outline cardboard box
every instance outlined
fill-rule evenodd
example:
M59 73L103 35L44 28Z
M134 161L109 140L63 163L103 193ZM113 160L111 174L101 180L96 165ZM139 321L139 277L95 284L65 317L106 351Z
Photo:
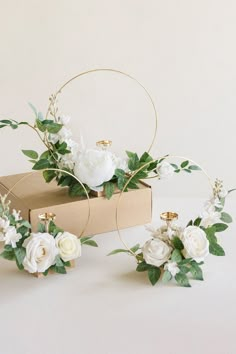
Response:
M88 200L85 198L68 196L68 192L67 188L58 187L55 182L46 183L43 178L41 173L28 173L8 176L0 178L0 193L3 195L14 186L9 196L11 203L11 207L21 211L22 217L28 220L32 225L33 230L37 231L37 225L39 221L38 216L43 213L48 212L56 213L56 224L63 229L79 236L83 231L83 236L103 233L116 230L116 208L120 193L114 194L112 198L108 200L101 196L90 196L90 216L89 221L85 230L86 222L88 218ZM139 189L135 190L130 190L122 195L119 202L119 226L121 229L144 224L151 222L152 210L152 192L150 186L140 181Z

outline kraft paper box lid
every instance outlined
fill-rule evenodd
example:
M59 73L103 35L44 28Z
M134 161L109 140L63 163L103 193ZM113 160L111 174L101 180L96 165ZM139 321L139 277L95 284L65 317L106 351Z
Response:
M9 189L13 188L9 196L11 202L11 207L21 211L22 217L30 221L35 232L38 221L38 215L46 211L54 212L57 216L56 221L57 225L70 232L80 235L86 222L88 215L88 202L86 197L70 197L68 194L68 188L64 188L57 186L56 182L46 183L41 173L27 173L22 174L0 177L0 194L6 194ZM119 227L124 228L151 222L152 204L151 187L143 183L139 183L139 189L125 192L121 198L119 212L120 218ZM89 235L111 231L116 229L116 221L115 216L117 203L119 196L118 192L109 200L103 197L90 196L90 219L84 234L82 235Z

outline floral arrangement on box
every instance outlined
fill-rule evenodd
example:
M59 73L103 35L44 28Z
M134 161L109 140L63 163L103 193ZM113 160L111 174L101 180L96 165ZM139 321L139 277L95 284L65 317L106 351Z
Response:
M29 222L23 219L20 215L20 211L10 210L10 200L7 201L7 195L3 196L0 195L0 241L4 243L4 248L0 256L6 259L15 261L19 270L25 270L36 275L43 274L45 277L50 272L54 272L62 274L67 274L66 268L72 266L74 261L81 256L81 245L88 245L97 247L97 243L89 237L78 238L74 235L59 228L53 221L54 215L48 216L44 214L42 220L46 220L45 224L40 222L38 225L38 232L31 232L31 226Z
M166 161L167 155L160 159L154 160L148 152L144 152L140 158L135 152L126 151L127 157L123 158L114 154L106 148L112 143L107 140L100 141L97 148L86 148L81 137L81 142L75 142L72 138L72 133L68 126L70 120L70 116L58 115L58 110L55 105L55 97L51 96L50 112L51 118L44 118L42 113L37 111L35 107L31 104L30 105L35 115L35 120L33 125L26 121L18 122L14 120L5 119L0 121L0 128L10 127L16 129L23 125L33 129L42 142L46 149L43 153L39 154L33 150L22 150L29 160L33 165L32 170L43 170L44 179L48 183L55 179L58 185L64 187L69 187L69 196L83 196L85 192L83 186L71 175L73 175L83 183L88 193L92 190L98 192L103 190L107 200L111 198L117 188L120 192L126 184L126 191L129 189L138 189L139 180L148 178L151 173L161 179L169 177L175 173L182 171L189 173L195 170L199 170L198 165L190 165L188 161L184 161L180 166ZM142 169L129 182L129 177L134 174L135 170ZM151 161L154 161L148 165L146 164ZM65 174L61 171L65 170Z
M161 278L163 282L169 282L173 277L180 286L190 287L188 274L191 274L192 278L198 280L203 280L203 273L201 267L209 254L217 256L224 256L225 252L219 243L217 237L217 233L224 231L228 228L228 224L232 222L231 216L224 211L225 199L234 189L226 192L221 181L216 180L213 189L212 197L205 203L203 212L194 220L190 220L186 227L181 227L176 224L177 214L172 212L166 212L161 214L161 219L167 222L166 224L156 229L150 225L145 228L151 233L151 238L146 241L142 247L139 243L129 249L124 242L126 248L113 250L109 255L121 253L125 253L134 257L137 263L136 272L147 272L151 284L155 285Z

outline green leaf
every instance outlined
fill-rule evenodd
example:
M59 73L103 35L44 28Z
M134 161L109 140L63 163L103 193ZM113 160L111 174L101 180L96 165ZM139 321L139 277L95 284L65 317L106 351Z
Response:
M72 197L80 196L84 196L85 194L85 192L83 188L79 183L74 183L76 184L70 185L69 190L69 195ZM87 191L89 191L89 187L88 189L86 185L85 186Z
M188 277L186 276L187 275L181 272L180 272L176 274L175 279L180 286L187 287L191 287L191 285L189 283Z
M88 245L94 247L98 247L98 244L93 240L88 240L84 242L83 241L83 245Z
M121 169L117 169L115 170L115 174L119 179L119 177L123 178L125 175L125 171Z
M179 237L175 236L172 241L174 246L177 250L181 250L180 251L184 249L184 246L182 242Z
M199 217L197 218L196 218L193 224L195 225L193 226L199 226L201 222L202 219Z
M191 173L191 170L187 169L185 169L181 170L187 173Z
M140 159L140 162L143 163L151 162L153 159L147 152L144 152Z
M45 225L41 223L38 223L38 227L37 228L38 232L43 233L46 231Z
M126 151L126 153L129 158L133 158L135 156L133 155L137 155L135 153L128 151Z
M178 170L179 169L177 165L173 163L169 164L176 170Z
M223 223L216 223L215 225L214 223L215 230L216 232L220 232L225 231L228 227L229 226Z
M66 269L64 265L59 267L60 266L56 266L56 264L53 268L56 273L62 274L66 274L66 272L67 274Z
M37 118L42 121L44 120L44 118L42 112L38 112Z
M220 245L215 242L216 243L212 242L211 242L209 246L209 251L212 255L219 256L224 256L225 254L224 250L223 249Z
M161 269L157 267L153 267L149 269L148 270L148 277L150 281L153 286L157 283L160 277L161 273Z
M13 249L12 248L8 250L6 249L4 249L4 250L0 255L2 258L9 260L15 260L15 254Z
M140 244L137 244L131 248L129 249L134 253L136 253L140 248Z
M181 166L182 169L188 166L189 162L190 161L186 161L182 162L180 166Z
M62 124L54 123L50 123L52 124L47 124L46 127L47 127L47 131L52 134L56 134L62 129L63 125Z
M167 282L171 280L172 278L172 277L171 273L167 270L166 270L163 275L162 277L162 281L166 283Z
M38 113L37 114L37 110L32 103L29 102L28 104L33 111L36 117L37 117Z
M26 220L21 220L17 222L22 226L26 226L24 227L31 229L31 224Z
M111 199L112 196L115 190L115 184L112 182L105 182L104 185L104 189L105 195L108 200Z
M12 120L4 120L6 119L0 121L0 122L6 125L11 125L12 124Z
M128 164L128 168L132 171L134 171L138 169L140 165L139 164L139 159L137 154L136 153L129 159Z
M194 263L191 263L190 271L194 279L198 280L202 280L200 281L204 280L203 277L203 275L202 270L196 262L192 262Z
M216 230L214 226L210 226L212 227L207 227L209 228L203 230L205 231L208 241L211 243L217 243L217 239L215 235Z
M226 212L222 212L221 215L221 219L220 217L221 221L222 221L226 223L231 223L233 220L231 216L227 213Z
M49 160L45 159L42 159L37 162L36 163L32 168L34 170L38 170L45 169L50 167L50 163Z
M23 263L24 257L25 259L26 252L25 248L21 247L22 248L14 248L14 252L16 261L16 263L19 269L22 270L24 269Z
M199 166L195 165L190 165L188 168L193 171L201 170L201 168Z
M151 268L154 267L148 264L144 261L140 263L137 265L136 271L138 272L142 272L146 271Z
M43 176L44 178L47 183L51 182L56 176L56 175L55 171L50 170L47 170L43 171Z
M73 180L74 182L74 178L71 176L61 176L63 177L61 181L60 181L57 183L63 187L66 186L70 186L72 182Z
M174 250L172 253L171 258L172 261L177 263L181 261L182 259L182 255L180 251L181 250L175 249Z
M129 253L129 251L125 249L116 249L114 250L107 255L107 256L114 255L120 253Z
M40 159L48 159L50 157L50 153L49 150L44 151L40 156Z
M45 132L46 131L46 127L41 120L37 119L36 120L36 125L38 129L42 132Z

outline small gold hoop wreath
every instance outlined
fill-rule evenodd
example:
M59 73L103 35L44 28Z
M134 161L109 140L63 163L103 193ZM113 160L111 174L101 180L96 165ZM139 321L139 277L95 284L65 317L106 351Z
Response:
M1 186L4 187L7 191L6 195L6 199L9 198L10 200L9 195L12 194L13 194L13 190L21 183L25 181L27 179L36 174L41 173L45 171L52 171L62 173L64 173L74 178L81 186L82 187L88 202L88 211L86 220L85 225L80 233L80 235L76 235L80 238L84 233L88 225L90 218L91 210L90 203L90 199L87 191L85 187L81 181L75 176L71 173L67 171L55 168L48 168L43 170L32 172L22 177L9 189L3 185Z
M154 132L151 143L148 149L147 148L147 152L150 152L153 146L156 139L157 132L158 118L157 112L154 101L151 96L148 90L136 79L130 75L122 71L114 69L108 68L100 68L96 69L93 69L86 71L80 73L73 77L63 84L55 94L51 96L51 100L47 111L46 118L46 120L50 112L54 102L56 101L57 97L60 93L62 93L63 89L73 81L83 76L94 73L99 72L111 72L119 74L129 78L137 83L144 91L148 97L151 104L154 112L155 124Z
M182 156L174 155L167 155L169 156L164 156L155 160L150 161L143 165L132 174L127 181L122 190L117 201L116 208L116 226L119 238L121 242L128 251L136 258L136 255L123 239L120 231L119 220L119 208L122 197L128 185L137 174L139 172L147 167L151 164L163 158L167 159L172 158L177 158L183 160L188 160L188 161L193 163L200 168L203 173L207 178L210 185L213 189L214 184L213 184L212 180L206 171L197 163L194 160L188 159ZM145 178L146 179L151 179L158 178L158 176L157 175ZM167 215L164 215L165 214L168 214L168 212L164 213L163 212L163 217L167 218ZM177 213L176 215L176 219L178 217ZM156 167L152 170L153 171Z

